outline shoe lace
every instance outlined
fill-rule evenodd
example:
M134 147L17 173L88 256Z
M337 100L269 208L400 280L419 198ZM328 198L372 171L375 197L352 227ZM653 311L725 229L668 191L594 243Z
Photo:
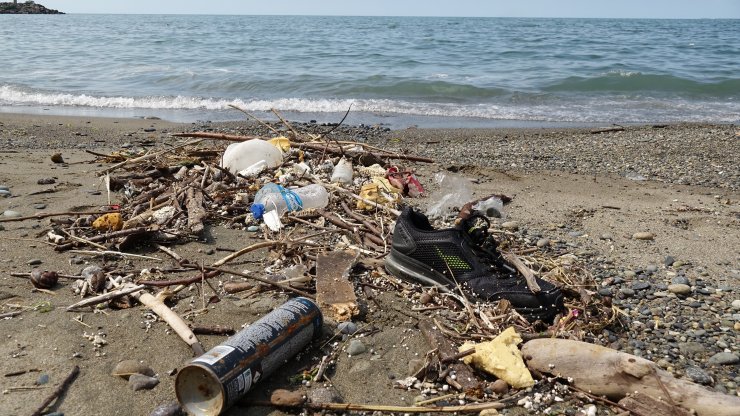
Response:
M501 270L504 266L503 260L497 250L497 243L493 237L489 232L490 224L490 220L484 215L478 212L473 212L467 219L463 220L462 225L463 234L467 235L469 239L470 245L476 253L484 262L489 268Z

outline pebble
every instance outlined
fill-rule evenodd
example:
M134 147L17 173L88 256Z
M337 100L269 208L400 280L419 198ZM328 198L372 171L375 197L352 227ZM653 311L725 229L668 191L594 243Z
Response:
M696 366L687 366L685 369L685 374L693 381L697 383L705 385L709 385L713 383L712 377L706 372L702 369Z
M734 310L740 310L740 299L735 299L737 300L732 301L731 306Z
M721 352L716 354L709 358L710 359L706 362L710 365L732 365L736 364L740 361L740 357L734 353L728 352Z
M367 349L365 345L359 340L353 338L352 342L351 340L347 349L348 354L349 354L353 356L358 355L364 353Z
M664 260L664 265L667 267L669 267L673 265L675 261L674 257L670 256L666 256Z
M632 238L638 240L653 240L655 236L654 235L653 233L649 232L637 232L633 234Z
M8 190L0 190L0 197L8 197L12 196L11 192Z
M691 287L685 284L672 284L668 286L668 291L677 295L687 295L691 293Z
M499 379L491 383L490 387L493 392L498 394L501 395L508 393L509 389L509 386L507 382L501 379Z
M185 416L186 414L178 402L174 401L170 403L163 404L154 409L150 414L150 416Z
M159 384L159 380L157 378L148 376L141 374L132 374L129 378L128 383L134 391L144 390L142 389L151 390Z
M335 389L331 387L321 387L313 389L309 392L309 398L312 403L343 403L343 399Z
M155 372L149 367L143 364L136 360L125 360L118 363L114 369L111 375L119 376L125 379L129 379L132 374L137 374L149 376L154 376Z
M49 375L47 374L41 374L38 378L35 383L37 385L44 385L48 383L50 379Z
M21 213L16 211L10 210L5 210L2 215L5 217L15 218L16 217L21 217L22 215Z
M653 264L646 266L646 272L652 274L658 271L658 266L656 265L651 265Z
M679 275L674 277L671 281L671 283L675 284L686 285L690 285L690 282L688 278L684 275Z
M35 265L39 265L43 263L44 262L40 259L32 259L28 261L27 264L32 266Z
M546 247L550 246L551 241L547 238L542 238L537 241L536 246L540 248Z
M634 296L635 292L635 290L628 288L620 288L620 293L622 293L625 297L629 297Z
M639 282L634 282L632 285L632 289L637 290L643 290L647 289L651 287L650 283L638 281Z
M705 351L705 347L701 343L697 342L687 342L683 343L679 343L678 346L679 350L684 354L700 354Z
M613 234L609 233L603 233L602 235L601 233L600 239L605 240L606 240L610 241L614 239Z
M298 390L294 391L290 391L285 389L277 389L272 392L270 399L270 402L275 405L280 406L294 406L292 407L300 406L304 404L306 400L302 391Z
M42 210L46 208L47 206L48 205L41 203L37 203L39 204L34 204L33 207L35 209Z
M501 224L502 229L509 230L513 231L518 229L519 227L519 223L516 221L508 221Z
M53 184L57 181L56 180L55 178L48 177L50 178L42 178L37 180L37 184L42 185Z
M350 321L349 322L345 322L339 323L337 327L339 331L343 334L351 335L355 333L358 329L356 324Z
M11 189L8 186L4 185L0 185L0 191L8 191Z
M1 223L0 225L0 231L4 231L5 229L5 228Z

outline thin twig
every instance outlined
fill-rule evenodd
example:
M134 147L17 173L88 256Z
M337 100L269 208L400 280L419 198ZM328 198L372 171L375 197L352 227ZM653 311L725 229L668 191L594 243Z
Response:
M233 104L229 104L229 107L231 107L245 114L250 117L256 121L260 124L272 131L273 133L279 136L280 134L277 130L268 124L264 122L252 114L241 108Z
M44 411L47 407L51 403L65 392L72 383L74 382L80 371L79 366L75 365L70 373L64 380L60 385L50 396L46 398L42 404L31 416L40 416Z
M117 212L118 211L108 211L86 212L77 212L71 211L73 212L42 213L36 214L36 215L20 217L4 218L0 219L0 222L8 222L23 221L31 219L41 219L49 217L61 216L82 215L100 215Z

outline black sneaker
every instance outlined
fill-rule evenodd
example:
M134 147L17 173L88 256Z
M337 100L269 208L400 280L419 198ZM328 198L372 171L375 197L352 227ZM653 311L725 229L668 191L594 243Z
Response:
M449 291L458 283L481 299L491 301L507 299L517 311L531 321L539 319L549 322L563 307L563 297L561 291L553 284L537 278L541 291L536 294L530 291L524 278L502 261L496 249L496 242L488 235L489 221L485 216L474 214L454 228L435 230L424 215L407 206L398 218L393 235L391 252L385 261L385 267L392 274L400 278ZM483 220L483 226L475 226L478 220Z

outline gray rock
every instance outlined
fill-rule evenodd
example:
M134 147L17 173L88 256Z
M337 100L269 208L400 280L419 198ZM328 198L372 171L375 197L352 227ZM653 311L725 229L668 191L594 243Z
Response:
M624 270L623 276L628 279L632 279L632 278L636 277L636 273L634 271L629 270L625 271Z
M343 403L343 400L341 396L334 388L330 387L321 387L310 390L308 397L312 403Z
M2 216L12 218L21 217L22 215L21 213L16 211L11 210L7 210L3 212Z
M343 334L351 335L355 333L358 329L356 324L350 321L346 322L339 323L337 327L339 331Z
M11 189L8 186L4 185L0 185L0 191L8 191Z
M740 361L740 357L736 354L729 352L721 352L716 354L709 358L710 359L706 362L710 365L732 365L736 364Z
M37 180L37 184L42 185L54 184L56 181L56 179L54 178L48 177L50 178L42 178Z
M697 383L705 385L709 385L713 383L712 377L706 372L700 368L696 366L687 366L685 369L685 374L693 381Z
M34 204L33 207L35 209L41 210L46 209L47 205L42 203L37 203L39 204Z
M537 241L536 246L541 248L545 247L550 246L551 241L547 238L542 238Z
M8 190L0 190L0 197L11 197L12 195L10 191Z
M632 285L632 289L637 290L643 290L647 289L651 287L650 283L637 281L639 282L634 282Z
M674 257L670 256L666 256L664 260L664 265L667 267L669 267L673 265L675 261Z
M585 234L581 231L571 231L567 234L571 237L579 237Z
M598 294L601 296L612 296L611 289L609 288L601 288L598 290Z
M144 390L150 390L155 387L159 384L159 380L155 377L151 377L141 374L132 374L129 378L128 382L130 387L135 391Z
M32 259L27 262L28 265L39 265L43 263L44 262L40 259Z
M603 233L602 235L601 233L600 239L604 240L608 240L610 241L614 239L613 234L609 233Z
M740 299L736 299L731 303L731 307L735 310L740 310Z
M112 373L113 376L119 376L125 379L129 379L130 376L134 374L145 375L151 377L155 376L155 372L149 367L143 364L136 360L125 360L118 363L114 369Z
M351 340L347 349L348 354L352 355L353 356L361 354L368 350L367 349L367 348L360 340L354 339L352 340Z
M653 264L646 266L646 272L652 274L658 271L658 266L656 265L651 265Z
M35 383L37 385L44 385L48 383L50 379L49 375L44 373L39 376Z
M690 285L690 282L688 278L684 275L676 275L671 281L671 283L675 284Z
M686 355L700 354L705 351L704 345L698 342L692 342L678 343L678 347L681 352Z
M672 284L668 286L668 291L677 295L687 295L691 293L691 287L685 284Z
M625 297L630 297L635 295L635 290L628 288L621 288L620 291Z
M0 225L0 231L4 231L5 229L5 228L1 223Z
M508 221L501 224L502 229L514 231L518 229L519 227L519 223L516 221Z
M150 414L150 416L186 416L186 414L178 402L174 401L174 402L163 404L154 409Z

